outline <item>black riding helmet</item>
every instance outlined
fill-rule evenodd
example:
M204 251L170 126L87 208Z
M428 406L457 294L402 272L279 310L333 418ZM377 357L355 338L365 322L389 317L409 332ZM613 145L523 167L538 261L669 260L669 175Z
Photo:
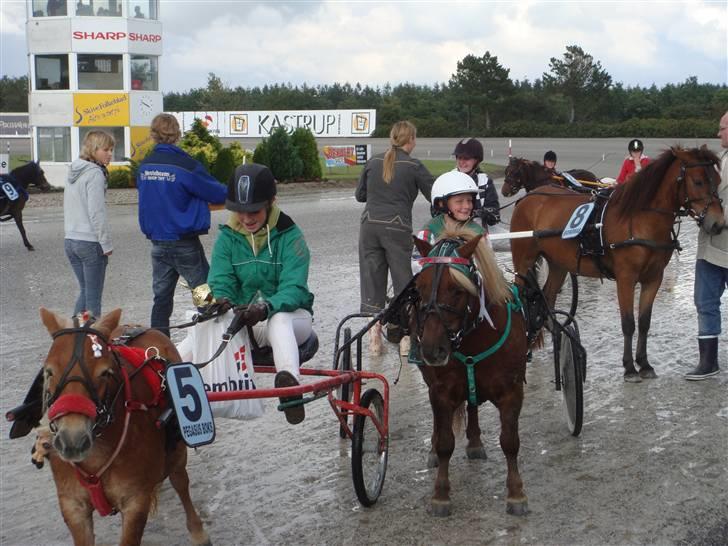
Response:
M453 153L454 157L466 157L476 159L479 163L483 161L484 154L482 145L476 138L464 138L457 144Z
M628 146L628 150L629 152L636 151L640 151L640 152L644 150L644 146L641 140L637 139L634 139L629 142Z
M543 158L543 162L550 161L557 162L557 156L555 152L550 150L545 153Z
M228 183L227 198L225 204L226 209L236 212L256 212L266 207L276 194L276 181L270 169L264 165L251 163L241 165L236 168Z

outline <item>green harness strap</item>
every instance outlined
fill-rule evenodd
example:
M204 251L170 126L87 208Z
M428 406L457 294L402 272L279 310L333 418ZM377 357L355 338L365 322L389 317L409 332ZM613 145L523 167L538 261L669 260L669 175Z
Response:
M512 316L512 311L521 311L522 305L518 293L518 288L512 284L511 289L514 297L513 301L507 302L507 322L503 334L494 345L482 352L475 355L469 356L459 352L452 353L454 357L466 366L468 389L468 403L471 405L477 405L477 389L475 379L475 365L493 354L502 347L509 335L511 330Z

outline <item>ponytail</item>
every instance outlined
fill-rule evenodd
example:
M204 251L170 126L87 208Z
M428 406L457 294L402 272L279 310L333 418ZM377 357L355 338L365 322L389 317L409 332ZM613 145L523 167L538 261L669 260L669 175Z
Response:
M390 183L394 176L394 168L397 150L411 141L416 137L416 128L410 121L400 121L394 124L390 132L390 147L385 154L383 168L383 179L386 183Z

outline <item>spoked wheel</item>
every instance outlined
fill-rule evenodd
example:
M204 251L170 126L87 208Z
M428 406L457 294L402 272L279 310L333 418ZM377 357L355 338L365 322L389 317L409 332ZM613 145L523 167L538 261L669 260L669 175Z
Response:
M570 273L567 274L563 284L557 294L555 303L553 309L560 310L569 315L567 316L562 314L559 319L564 327L572 322L577 310L578 302L578 286L577 275ZM548 262L542 258L539 263L538 268L538 281L539 287L543 290L545 286L549 270Z
M351 329L347 327L344 330L343 344L345 345L341 360L341 371L348 371L352 369L351 346L350 342L352 335ZM352 383L347 383L341 385L338 389L337 398L349 402L351 401L351 393ZM345 428L340 425L339 435L342 439L347 438L347 434Z
M388 458L388 437L381 443L379 432L371 418L365 415L357 414L354 419L354 423L352 443L352 473L355 491L361 504L367 507L372 506L377 500L381 492L385 477ZM369 408L379 422L383 423L384 411L384 403L381 395L377 389L367 389L361 398L360 407Z
M553 339L560 338L559 357L559 371L561 391L564 401L565 415L568 429L573 436L579 436L583 422L583 382L585 362L585 356L581 347L579 333L575 322L565 327L565 331ZM566 333L573 335L576 343Z

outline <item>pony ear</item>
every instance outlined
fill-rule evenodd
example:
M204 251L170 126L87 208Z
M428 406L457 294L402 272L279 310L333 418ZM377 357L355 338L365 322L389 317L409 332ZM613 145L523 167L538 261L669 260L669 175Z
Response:
M432 245L425 241L413 235L413 242L421 256L426 257L432 249Z
M42 322L51 336L60 329L67 327L67 320L56 313L49 310L41 306L39 310Z
M463 258L470 259L476 248L483 236L484 235L480 234L458 248L458 252L459 256Z
M95 328L101 331L106 333L108 335L118 326L120 319L122 311L120 308L117 308L108 313L100 318L94 325Z

